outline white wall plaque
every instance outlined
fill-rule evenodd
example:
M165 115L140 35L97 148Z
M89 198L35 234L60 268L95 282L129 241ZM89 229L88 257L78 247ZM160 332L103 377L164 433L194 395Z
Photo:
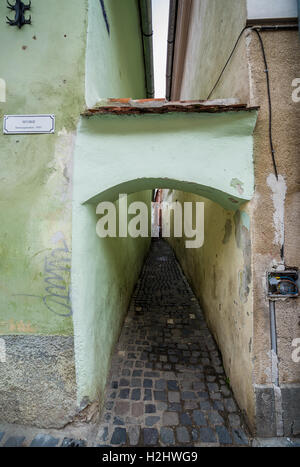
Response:
M3 123L3 134L49 134L54 133L55 129L55 115L5 115Z

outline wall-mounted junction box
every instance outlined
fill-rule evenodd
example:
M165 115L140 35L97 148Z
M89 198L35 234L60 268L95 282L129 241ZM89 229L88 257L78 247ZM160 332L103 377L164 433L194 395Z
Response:
M299 290L300 284L298 270L284 270L286 271L274 272L267 272L267 282L268 298L276 299L277 298L294 298L299 296Z

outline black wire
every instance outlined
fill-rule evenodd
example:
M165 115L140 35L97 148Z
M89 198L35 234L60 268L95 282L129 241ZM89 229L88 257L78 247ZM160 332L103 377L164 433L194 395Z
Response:
M219 83L222 76L228 64L232 57L240 39L243 33L247 28L247 26L243 28L237 39L233 49L221 72L218 79L215 84L208 96L207 99L208 100L209 100L212 94Z
M269 113L269 139L273 166L276 178L278 181L278 172L275 157L275 152L273 144L272 127L272 107L270 85L269 72L263 41L260 34L258 29L251 27L251 30L255 31L259 39L262 51L265 66L265 70L267 82L268 101ZM233 49L220 74L219 77L207 98L208 101L212 94L219 83L222 76L235 51L235 50L244 31L249 28L246 26L242 30L237 39Z
M262 51L264 61L265 65L265 70L267 82L268 101L269 111L269 137L272 160L272 161L277 181L278 179L278 174L276 162L275 157L275 152L273 144L272 131L272 105L271 96L270 85L269 72L265 51L263 41L261 36L258 30L254 28L253 29L256 33L259 39Z

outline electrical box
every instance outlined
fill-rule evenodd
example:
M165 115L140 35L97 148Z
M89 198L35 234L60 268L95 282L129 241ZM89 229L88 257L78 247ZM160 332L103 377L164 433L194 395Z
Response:
M267 283L268 297L273 299L278 298L295 298L299 296L299 275L297 270L285 270L287 271L273 272L267 272Z

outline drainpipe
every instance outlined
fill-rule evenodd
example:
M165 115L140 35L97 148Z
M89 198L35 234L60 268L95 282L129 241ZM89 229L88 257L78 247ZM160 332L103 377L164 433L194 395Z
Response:
M139 6L140 19L140 23L143 45L143 50L145 73L145 78L147 98L154 98L154 80L153 57L153 40L152 17L152 0L139 0L138 4Z
M299 35L300 33L300 0L298 0L298 19L299 31Z
M280 437L284 435L283 424L283 413L282 402L281 389L279 383L278 355L277 348L276 322L275 307L275 301L269 300L270 323L271 345L271 363L272 383L274 391L275 418L276 428L276 435Z
M277 346L276 325L275 304L275 302L271 300L269 301L270 321L270 325L271 343L271 347L272 369L272 382L277 386L279 386L278 365L278 360L277 362L278 357L277 352Z
M166 99L169 101L171 97L172 85L173 68L174 56L175 43L176 29L177 16L178 6L178 0L170 0L169 15L168 35L167 46L167 58L166 81Z

